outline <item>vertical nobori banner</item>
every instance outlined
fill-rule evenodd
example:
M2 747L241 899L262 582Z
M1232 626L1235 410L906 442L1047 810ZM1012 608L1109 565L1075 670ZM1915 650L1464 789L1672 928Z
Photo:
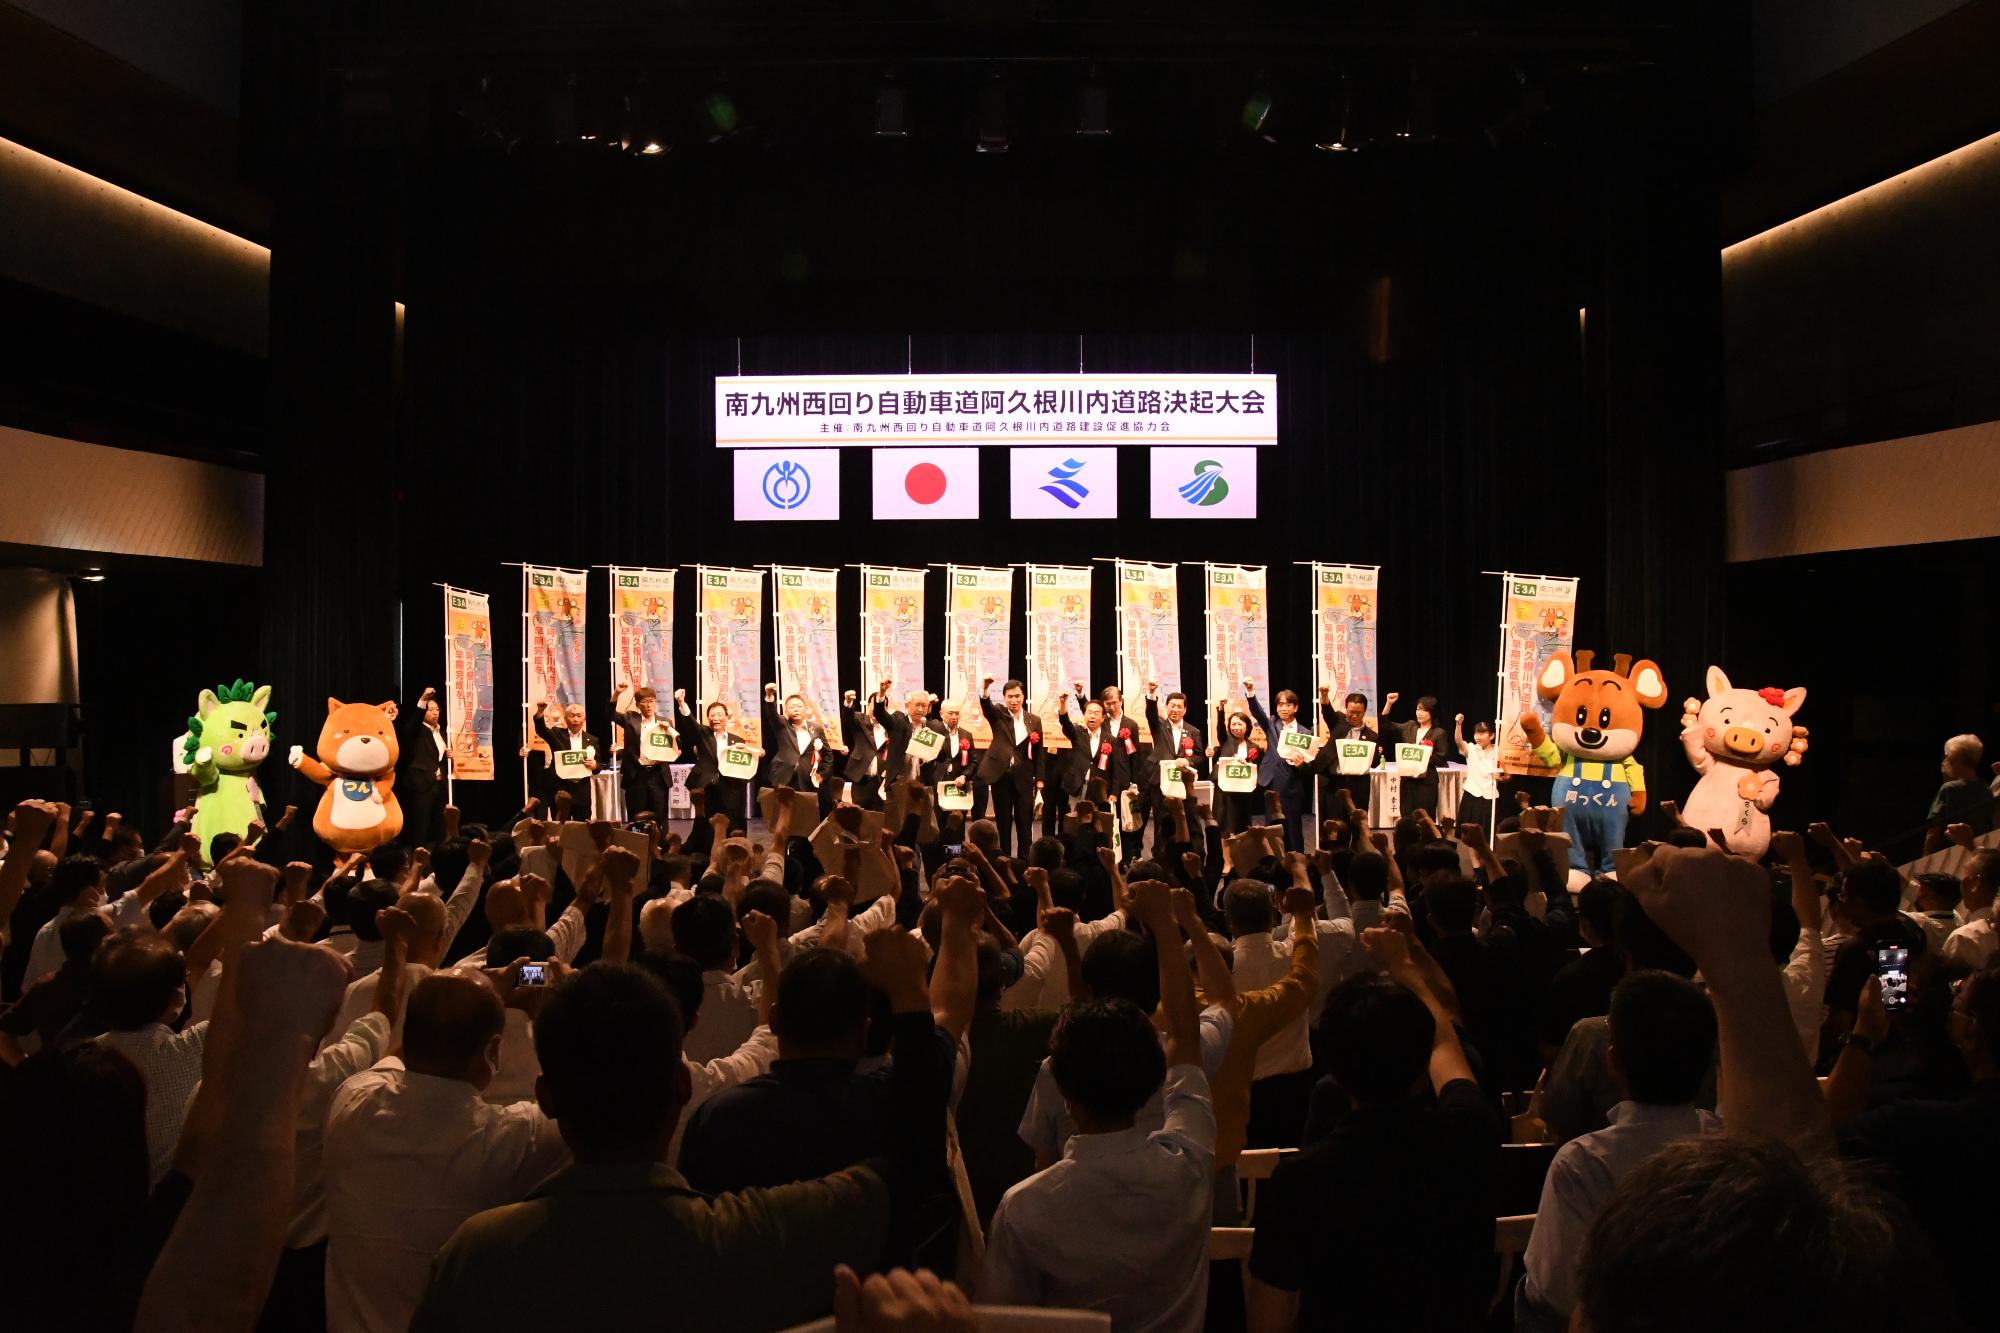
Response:
M1011 611L1013 572L1011 568L948 566L946 699L961 703L961 724L973 734L976 745L990 742L990 732L977 701L985 676L999 683L1007 678L1011 656Z
M1119 610L1119 688L1124 697L1135 702L1128 715L1134 718L1147 745L1152 742L1138 700L1142 698L1146 681L1158 683L1162 696L1182 690L1177 565L1163 565L1119 559L1117 563Z
M871 692L886 680L893 681L898 699L924 687L925 570L863 565L862 570L862 641L861 686Z
M1058 694L1075 694L1074 685L1081 681L1087 690L1092 677L1090 654L1092 602L1092 570L1088 567L1029 565L1027 569L1027 618L1030 637L1026 686L1028 707L1043 719L1049 749L1067 748L1068 743L1059 726Z
M1358 693L1366 697L1368 722L1373 726L1379 702L1377 695L1377 626L1379 599L1379 567L1313 563L1314 683L1327 689L1337 711L1349 693Z
M1525 712L1536 712L1546 726L1551 716L1550 706L1539 699L1536 682L1542 668L1557 652L1572 648L1577 579L1568 577L1529 576L1503 573L1500 661L1497 704L1499 764L1502 770L1512 774L1545 776L1553 772L1536 762L1517 722Z
M445 731L450 758L452 780L491 781L495 776L494 739L494 684L490 606L488 595L446 586L444 590L446 653Z
M673 632L677 571L615 566L609 567L612 599L612 686L628 682L633 688L650 687L656 692L659 714L671 720L673 713Z
M1232 712L1243 707L1243 679L1253 681L1259 699L1269 699L1268 633L1269 617L1265 566L1205 565L1207 598L1208 640L1208 697L1205 703L1212 717L1217 706L1227 702Z
M544 701L563 707L573 703L589 707L585 698L585 663L587 571L550 567L525 566L529 644L529 673L524 681L525 701L530 707Z
M773 612L777 661L776 681L783 697L795 693L805 698L810 713L825 727L829 744L841 749L845 729L841 721L837 657L836 574L834 570L773 565L772 572L774 593Z
M705 725L705 711L710 704L723 703L730 711L730 728L761 746L761 666L763 583L762 570L698 567L698 684L701 697L694 724Z

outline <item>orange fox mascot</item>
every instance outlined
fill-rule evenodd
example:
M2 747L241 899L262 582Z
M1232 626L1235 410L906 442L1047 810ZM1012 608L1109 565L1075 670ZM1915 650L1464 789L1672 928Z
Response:
M305 755L301 746L291 746L288 763L325 789L312 822L316 833L327 845L341 852L366 851L394 839L401 831L404 816L392 790L399 750L393 721L385 705L347 703L328 698L328 715L316 747L317 758Z

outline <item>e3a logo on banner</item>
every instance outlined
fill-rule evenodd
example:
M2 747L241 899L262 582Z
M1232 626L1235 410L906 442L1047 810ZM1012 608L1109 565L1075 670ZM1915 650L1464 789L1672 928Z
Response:
M734 452L734 514L736 521L788 520L838 520L840 512L839 450L761 450L743 449Z
M1117 514L1117 450L1113 448L1016 448L1010 450L1010 516L1016 519L1115 518Z
M1156 447L1151 450L1150 514L1152 518L1228 519L1256 517L1258 449L1251 447Z

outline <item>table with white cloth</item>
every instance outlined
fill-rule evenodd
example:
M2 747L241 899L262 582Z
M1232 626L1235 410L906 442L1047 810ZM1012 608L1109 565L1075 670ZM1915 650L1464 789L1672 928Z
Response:
M625 820L625 808L620 774L613 770L600 770L589 777L591 800L591 816L592 820L607 821L622 824Z
M1392 828L1402 814L1400 772L1391 764L1370 770L1370 822L1376 828ZM1435 767L1438 783L1438 804L1434 816L1439 820L1455 818L1468 771L1462 764L1448 764Z

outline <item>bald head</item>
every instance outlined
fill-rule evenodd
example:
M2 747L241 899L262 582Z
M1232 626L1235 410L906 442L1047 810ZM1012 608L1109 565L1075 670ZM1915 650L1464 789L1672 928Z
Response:
M505 1015L500 996L482 974L467 972L439 972L425 977L412 989L405 1009L403 1047L405 1065L414 1072L463 1081L483 1089L489 1084L497 1068L499 1038L504 1027Z
M444 936L447 920L444 904L436 894L428 891L416 891L402 896L397 903L413 920L415 929L409 948L408 962L434 966L441 962L446 944Z
M487 891L485 910L486 919L495 932L528 923L530 914L526 898L517 881L509 879L493 885Z

